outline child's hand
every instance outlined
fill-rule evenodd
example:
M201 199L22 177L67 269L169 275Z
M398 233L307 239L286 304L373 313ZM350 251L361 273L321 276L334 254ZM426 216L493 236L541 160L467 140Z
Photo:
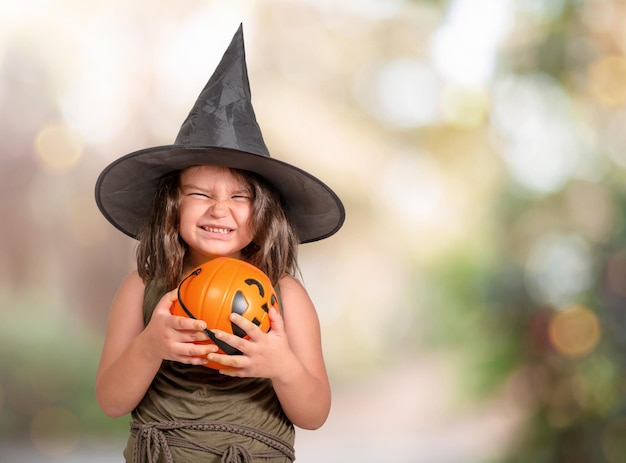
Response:
M194 341L204 341L208 338L204 331L207 324L203 321L180 316L171 315L171 306L177 297L177 289L165 294L156 306L151 319L142 334L145 343L146 355L161 360L171 360L183 363L197 365L206 363L208 354L217 351L217 346L210 344L194 344Z
M237 314L231 314L231 321L247 333L249 340L218 330L212 330L219 340L223 341L242 352L242 355L233 355L210 353L207 359L232 368L219 371L224 375L240 377L260 377L274 379L280 377L290 365L289 358L294 359L295 355L291 351L285 331L283 318L275 309L271 308L269 314L271 327L269 332L265 333L253 323Z

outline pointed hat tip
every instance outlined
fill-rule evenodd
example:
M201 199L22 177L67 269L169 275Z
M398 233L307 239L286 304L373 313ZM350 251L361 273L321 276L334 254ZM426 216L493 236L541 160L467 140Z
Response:
M256 154L267 157L270 155L265 143L252 106L250 88L245 57L245 49L243 35L243 25L240 24L221 60L202 91L187 118L183 123L174 144L181 145L208 146L232 149Z
M237 36L241 36L242 39L243 37L243 23L241 22L238 27L234 35L235 37Z

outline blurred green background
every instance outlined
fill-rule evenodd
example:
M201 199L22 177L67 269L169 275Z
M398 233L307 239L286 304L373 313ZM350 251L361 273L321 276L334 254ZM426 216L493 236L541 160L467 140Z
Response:
M118 462L130 420L105 418L94 401L94 379L110 301L133 262L134 242L109 226L92 200L95 178L108 163L133 150L172 142L185 116L219 60L239 23L243 21L254 107L272 156L300 166L329 183L346 203L347 220L339 235L301 247L300 261L306 285L317 306L323 327L325 352L334 392L334 406L327 424L320 431L297 431L298 462L503 463L614 463L626 461L626 177L626 3L622 0L314 0L134 1L10 0L0 3L0 435L0 462Z

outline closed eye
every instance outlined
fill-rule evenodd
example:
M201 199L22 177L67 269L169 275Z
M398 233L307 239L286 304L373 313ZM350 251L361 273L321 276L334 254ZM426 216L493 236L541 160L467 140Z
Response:
M209 199L218 201L221 200L214 192L190 185L186 185L182 187L182 192L185 197L196 197L200 199ZM236 202L249 202L253 200L253 196L248 189L244 189L240 190L238 189L227 192L227 196L223 199Z
M192 191L185 193L185 196L190 197L195 197L199 199L217 199L209 194L201 192ZM242 194L236 194L231 196L230 197L230 201L239 202L248 202L252 201L252 197L250 195Z
M190 192L186 194L188 195L186 196L196 196L206 198L210 198L210 196L204 193L198 192Z

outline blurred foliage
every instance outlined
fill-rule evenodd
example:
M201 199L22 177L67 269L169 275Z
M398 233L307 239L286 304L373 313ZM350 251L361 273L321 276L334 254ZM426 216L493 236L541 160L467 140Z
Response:
M14 291L3 290L0 294L0 306L4 308L0 313L0 406L3 415L0 421L0 435L3 439L14 440L29 436L35 440L52 436L65 430L59 428L64 422L72 432L75 424L80 435L106 437L121 431L128 432L127 419L111 420L102 413L94 399L94 378L103 338L102 334L85 325L84 320L69 311L67 303L58 292L49 288L37 287Z
M503 75L549 75L565 89L580 114L584 114L596 135L592 161L603 173L599 182L574 178L554 192L538 194L510 180L493 196L493 228L485 227L489 243L480 249L461 247L428 269L429 286L434 289L425 305L441 309L431 321L427 345L455 346L462 360L464 387L472 400L510 393L527 418L499 463L593 463L626 461L626 314L626 268L624 264L626 202L623 166L607 157L611 141L601 127L605 121L622 116L624 100L594 100L589 94L595 91L592 70L604 56L615 54L623 59L624 35L611 26L624 17L624 2L596 1L544 2L550 14L526 23L520 3L519 22L500 55L499 72ZM584 243L592 273L591 283L552 300L536 289L549 286L550 272L534 276L541 281L533 283L529 257L537 243L554 235ZM608 219L593 215L604 203L587 198L596 185L611 202L607 230L599 235L590 230ZM567 274L569 261L555 261L553 272ZM608 92L613 78L625 82L617 70L601 87ZM573 211L579 207L586 220Z
M626 280L623 270L611 269L610 261L618 257L626 245L623 222L625 208L622 166L610 167L602 182L615 205L616 219L612 229L600 240L589 239L576 221L567 202L568 195L582 184L573 180L559 192L541 197L525 196L511 187L502 191L496 218L503 225L493 251L499 258L488 271L489 287L493 289L485 300L490 310L489 317L499 328L485 333L490 341L505 336L516 345L509 345L506 369L498 368L492 379L511 379L510 372L515 372L514 386L525 396L528 419L524 432L519 434L504 462L622 462L626 456L626 430L623 424L626 411L626 373L624 359L624 303L623 290ZM585 81L575 78L591 68L602 55L619 51L606 41L593 43L594 37L587 16L594 6L619 9L621 2L562 2L562 10L545 23L544 37L526 48L524 65L515 64L518 55L510 52L505 58L516 72L540 72L553 75L590 116L596 111L618 114L623 105L600 108L586 98L589 88L582 85ZM528 291L528 271L519 260L520 238L516 232L521 216L543 210L546 215L540 232L544 236L561 233L576 234L587 242L594 282L559 303L542 301ZM573 313L572 305L589 311L589 320L596 316L600 331L598 344L588 349L575 349L582 345L588 332L581 319L570 321L568 345L559 342L557 321L561 313ZM494 360L501 366L498 341L491 347L498 353L482 357ZM603 154L605 140L600 136L594 150ZM590 200L584 207L593 208L597 205ZM490 369L478 368L485 376ZM602 33L608 35L612 32L607 28Z

